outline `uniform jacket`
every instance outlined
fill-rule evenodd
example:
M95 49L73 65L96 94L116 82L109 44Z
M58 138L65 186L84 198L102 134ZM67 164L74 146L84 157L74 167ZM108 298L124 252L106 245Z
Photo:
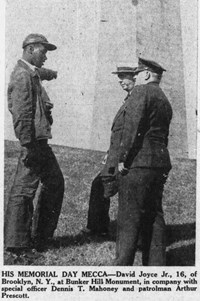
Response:
M167 148L170 122L172 118L172 108L166 96L157 83L151 83L135 87L130 97L127 101L124 116L124 121L119 152L119 162L124 162L125 167L131 168L132 167L144 167L163 168L169 170L171 169L171 165L169 153Z
M16 136L19 140L22 146L32 142L36 140L45 139L51 138L51 130L50 123L48 119L48 113L45 104L46 101L49 102L49 99L44 89L41 85L40 79L46 79L45 75L49 76L49 69L45 74L45 69L43 67L42 71L41 78L40 77L39 70L33 71L27 64L20 60L19 60L13 71L11 75L10 82L8 88L8 106L9 110L12 114L15 133Z
M170 171L171 165L169 154L167 147L168 141L169 127L172 116L172 108L167 98L157 83L150 83L146 85L136 86L126 101L119 110L114 119L111 130L112 130L110 142L110 146L107 161L102 172L103 175L117 174L117 167L119 162L124 162L126 168L141 167L164 168Z

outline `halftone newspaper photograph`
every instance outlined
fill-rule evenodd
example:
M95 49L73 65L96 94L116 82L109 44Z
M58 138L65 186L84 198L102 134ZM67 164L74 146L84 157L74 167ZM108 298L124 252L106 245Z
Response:
M43 0L4 0L1 4L2 28L1 75L2 122L1 129L1 194L2 198L1 221L1 256L0 299L5 300L104 300L192 300L200 300L199 258L198 251L199 242L198 199L198 70L198 1L174 0Z

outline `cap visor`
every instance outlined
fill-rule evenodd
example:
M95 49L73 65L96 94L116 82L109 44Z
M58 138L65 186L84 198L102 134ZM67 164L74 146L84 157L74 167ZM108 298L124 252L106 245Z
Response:
M57 49L57 48L54 44L48 43L42 43L48 51L52 51Z
M137 71L122 71L118 72L112 72L112 74L133 74L133 76L136 72L137 74Z

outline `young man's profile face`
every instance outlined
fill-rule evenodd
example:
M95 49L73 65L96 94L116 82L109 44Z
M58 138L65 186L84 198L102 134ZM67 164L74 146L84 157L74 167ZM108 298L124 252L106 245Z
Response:
M44 63L47 59L46 52L47 54L47 51L45 47L41 44L37 44L39 45L34 45L34 48L32 54L32 64L37 67L40 68L42 67Z

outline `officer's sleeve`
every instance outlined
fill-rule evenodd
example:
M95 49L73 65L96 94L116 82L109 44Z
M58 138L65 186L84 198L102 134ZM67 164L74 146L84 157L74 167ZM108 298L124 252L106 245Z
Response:
M142 86L138 86L134 88L132 93L132 97L129 101L125 110L124 115L124 122L120 146L120 151L119 162L124 162L125 167L130 167L132 161L137 154L140 149L141 149L145 132L147 127L145 115L147 103L146 105L146 89Z
M21 145L23 146L32 142L33 142L35 134L34 125L33 101L32 97L31 80L29 76L24 72L15 75L15 77L12 81L12 85L10 85L9 90L9 100L10 98L9 109L13 116L13 123L16 137L19 139ZM10 103L12 99L12 104Z
M50 69L43 68L39 68L37 69L40 77L43 82L43 80L47 80L49 81L53 79L56 79L57 77L57 72Z

